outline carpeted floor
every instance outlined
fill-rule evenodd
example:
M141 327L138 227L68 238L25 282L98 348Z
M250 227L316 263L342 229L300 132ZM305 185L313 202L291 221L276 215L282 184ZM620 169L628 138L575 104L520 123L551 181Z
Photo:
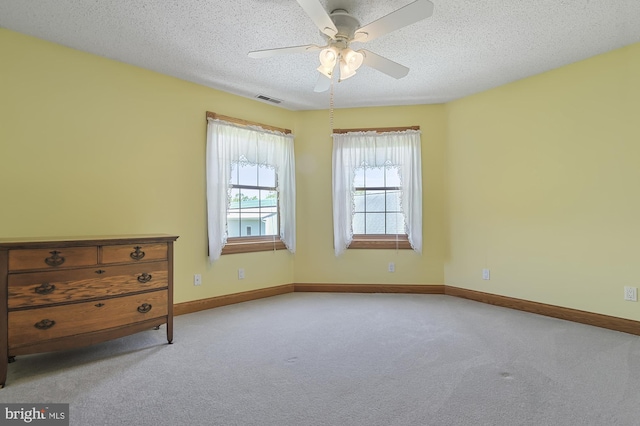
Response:
M294 293L176 317L174 345L166 345L164 328L77 350L19 357L10 366L6 389L0 390L0 402L70 402L71 425L234 425L245 426L352 425L356 426L431 425L640 425L640 337L446 296L429 295Z

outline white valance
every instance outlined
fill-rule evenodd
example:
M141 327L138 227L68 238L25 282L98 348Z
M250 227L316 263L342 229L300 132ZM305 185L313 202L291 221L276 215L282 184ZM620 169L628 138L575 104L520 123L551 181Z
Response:
M227 211L230 201L230 184L232 163L241 161L249 163L274 167L276 171L279 197L280 227L280 238L290 252L294 253L296 248L295 229L295 176L294 139L293 135L263 129L256 126L238 126L218 119L208 118L206 156L208 229L209 243L209 257L212 261L218 259L227 240L227 231L226 227Z
M419 253L422 251L422 186L421 163L421 143L419 130L405 130L407 131L378 133L374 131L333 134L333 169L332 180L333 202L334 246L336 257L345 251L353 239L352 216L355 207L354 202L355 189L354 182L356 169L363 167L383 167L389 165L398 167L401 180L401 205L405 220L406 231L412 248Z

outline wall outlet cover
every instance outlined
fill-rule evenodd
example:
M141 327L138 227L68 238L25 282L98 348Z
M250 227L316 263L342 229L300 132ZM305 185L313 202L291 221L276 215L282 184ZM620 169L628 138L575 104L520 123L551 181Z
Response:
M485 280L490 280L490 270L485 268L485 269L482 270L482 279Z
M625 286L624 289L624 300L631 301L637 301L637 288L635 287Z

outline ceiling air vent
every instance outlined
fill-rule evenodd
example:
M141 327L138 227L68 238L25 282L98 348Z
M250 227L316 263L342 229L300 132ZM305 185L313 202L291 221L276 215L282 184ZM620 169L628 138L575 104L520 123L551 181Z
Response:
M278 104L282 103L282 100L277 99L273 98L263 95L260 94L256 96L256 98L273 103Z

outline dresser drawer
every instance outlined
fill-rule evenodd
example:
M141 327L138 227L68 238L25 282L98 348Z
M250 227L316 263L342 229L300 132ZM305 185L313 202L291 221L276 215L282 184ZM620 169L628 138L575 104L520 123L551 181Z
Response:
M129 244L127 245L110 245L101 247L100 261L105 264L116 263L127 263L145 261L162 260L166 260L167 258L168 249L166 244Z
M166 288L168 284L168 265L166 261L132 265L112 266L106 266L68 270L48 271L10 274L8 278L8 308L11 309L100 298L154 289Z
M95 265L97 262L97 247L67 247L63 248L31 249L22 249L10 250L8 263L9 271L41 269L51 269L71 267Z
M168 294L166 290L152 292L121 297L67 305L14 311L8 313L8 345L10 349L37 342L122 326L168 315Z

